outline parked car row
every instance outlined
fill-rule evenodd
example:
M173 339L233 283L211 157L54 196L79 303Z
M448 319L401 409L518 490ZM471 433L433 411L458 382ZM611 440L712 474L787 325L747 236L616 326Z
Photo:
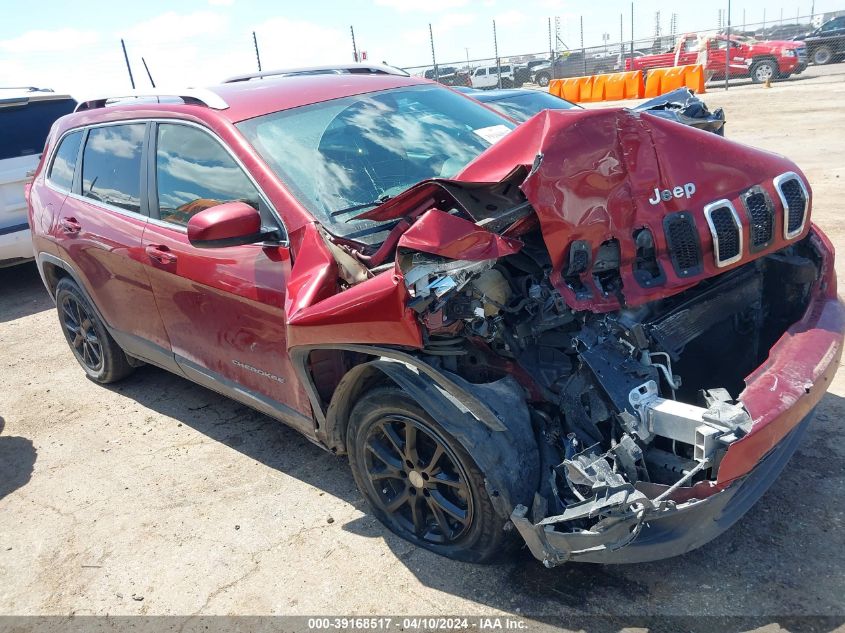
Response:
M647 70L651 68L698 63L705 63L715 79L723 77L727 50L730 78L749 77L756 83L787 78L804 71L809 63L821 65L845 59L845 15L835 17L812 31L798 25L771 28L757 34L736 32L729 40L724 33L688 33L679 37L665 36L655 39L649 47L625 54L623 62L618 52L610 54L605 51L564 51L558 54L553 63L548 59L535 59L522 64L479 66L473 68L450 66L439 67L438 80L445 85L470 87L479 89L516 88L531 82L545 88L552 79L610 73L622 70ZM435 78L434 68L423 72L427 79Z

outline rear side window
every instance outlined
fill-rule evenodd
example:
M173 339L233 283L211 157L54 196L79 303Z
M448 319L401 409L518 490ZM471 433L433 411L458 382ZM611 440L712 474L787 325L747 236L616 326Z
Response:
M185 226L192 215L207 208L227 202L239 200L248 203L258 210L259 192L228 152L210 135L198 129L183 125L162 123L158 125L156 160L156 173L158 193L159 216L161 220Z
M146 123L92 128L89 132L83 155L82 174L82 195L100 202L138 213L140 212L140 167Z
M76 104L72 99L54 99L42 101L31 101L24 105L18 106L11 106L0 108L0 159L5 159L39 154L43 151L47 136L52 125L57 119L64 115L72 112Z
M65 136L60 143L48 175L49 181L56 186L69 191L71 188L80 145L82 137L82 132L78 131Z

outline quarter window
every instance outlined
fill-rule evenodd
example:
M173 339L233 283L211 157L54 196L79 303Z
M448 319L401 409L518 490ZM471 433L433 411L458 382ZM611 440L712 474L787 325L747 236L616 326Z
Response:
M137 124L117 125L93 128L89 132L83 155L82 176L82 196L136 213L140 213L140 167L146 124Z
M159 124L157 136L156 167L159 213L159 219L181 225L186 225L191 216L209 207L232 201L243 201L258 209L259 203L259 192L235 161L221 145L207 133L189 126L174 124Z
M71 189L80 145L82 137L82 132L78 131L65 136L62 140L57 150L51 167L48 176L49 181L56 186L69 191Z

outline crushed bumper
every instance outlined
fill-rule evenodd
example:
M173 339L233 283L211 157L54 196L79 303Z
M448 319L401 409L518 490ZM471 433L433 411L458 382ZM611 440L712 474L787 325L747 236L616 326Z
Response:
M571 517L576 513L544 518L533 511L535 523L525 506L517 506L510 517L534 556L548 567L571 561L606 563L629 563L650 561L682 554L705 544L729 528L762 496L779 474L797 447L815 408L830 385L842 355L845 309L837 297L832 244L815 227L809 238L822 261L821 271L805 313L771 348L767 361L746 379L746 388L739 398L753 419L749 433L731 444L719 467L717 480L674 489L639 483L635 489L607 491L607 498L593 503L596 513L576 518L594 518L597 522L588 529L574 529Z
M684 554L705 544L723 533L739 520L766 491L781 472L799 444L813 414L800 422L789 434L749 475L705 499L691 500L673 507L669 506L641 518L636 516L617 521L600 531L562 532L556 530L554 524L542 522L534 526L525 516L525 506L518 507L511 518L534 556L546 566L551 567L570 561L612 564L646 562Z

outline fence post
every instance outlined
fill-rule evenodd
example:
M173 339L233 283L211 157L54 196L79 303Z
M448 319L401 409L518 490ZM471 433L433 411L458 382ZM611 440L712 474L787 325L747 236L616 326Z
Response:
M127 68L129 76L132 89L135 90L136 86L134 80L125 44L123 39L121 39L121 45Z
M258 48L256 32L254 30L252 33L253 36L254 46L256 57L257 65L259 73L262 71L262 67L260 57L259 48Z
M497 40L496 23L494 18L493 24L494 50L497 68L497 86L500 90L502 88L501 67L501 63L498 52Z
M587 76L587 65L586 54L584 45L583 26L583 16L580 16L580 32L581 46L583 69L583 76Z
M725 50L726 52L725 75L725 83L724 87L727 92L729 85L730 55L731 51L731 41L730 37L731 33L731 2L728 0L727 17L727 38Z
M429 23L430 42L431 48L433 68L434 80L439 82L439 74L436 60L434 42L433 37L433 33L431 23Z
M630 48L629 55L630 53L631 70L634 70L634 3L632 0L631 5L631 37Z
M624 59L625 61L624 46L624 38L623 19L623 15L624 14L620 13L620 46L619 57L620 71L626 71L625 66ZM633 70L633 68L630 69Z

